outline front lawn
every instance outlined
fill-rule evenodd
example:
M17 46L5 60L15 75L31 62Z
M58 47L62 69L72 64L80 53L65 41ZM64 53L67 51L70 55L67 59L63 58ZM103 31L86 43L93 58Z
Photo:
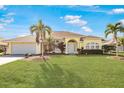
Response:
M119 52L119 55L124 56L124 52Z
M36 62L27 62L22 60L11 63L4 65L0 66L0 87L39 87L51 87L49 88L56 87L124 87L124 61L120 61L111 59L108 59L107 56L83 56L59 55L57 56L52 56L50 60L46 62L34 61Z

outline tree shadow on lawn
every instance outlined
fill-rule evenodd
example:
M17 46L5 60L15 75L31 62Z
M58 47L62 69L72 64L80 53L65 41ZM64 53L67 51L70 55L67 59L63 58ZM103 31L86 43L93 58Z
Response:
M84 83L82 79L80 78L82 77L80 77L74 73L66 70L64 70L59 66L56 64L52 64L45 62L47 63L41 64L40 65L42 72L38 75L37 76L35 79L34 85L36 85L33 87L40 88L69 88L67 87L74 88L79 88L84 86Z

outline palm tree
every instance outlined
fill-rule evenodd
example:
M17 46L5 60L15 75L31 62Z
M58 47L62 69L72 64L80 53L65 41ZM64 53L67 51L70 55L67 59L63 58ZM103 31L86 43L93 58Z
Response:
M43 57L44 55L44 43L47 37L48 38L47 36L46 38L46 31L48 34L50 38L51 36L52 29L48 26L44 25L40 19L36 25L32 25L30 28L30 30L32 34L35 33L36 35L36 40L37 44L40 44L41 46L41 53Z
M120 43L118 44L123 46L123 52L124 50L124 37L120 37L119 39L118 37L119 42Z
M116 56L118 56L118 46L117 33L120 32L124 32L124 28L123 28L121 23L119 22L120 23L112 24L108 24L106 29L105 32L105 37L107 38L108 35L111 34L113 35L113 38L112 38L116 43Z
M47 40L48 42L49 47L48 52L49 52L53 49L54 45L54 41L55 43L54 39L49 37Z

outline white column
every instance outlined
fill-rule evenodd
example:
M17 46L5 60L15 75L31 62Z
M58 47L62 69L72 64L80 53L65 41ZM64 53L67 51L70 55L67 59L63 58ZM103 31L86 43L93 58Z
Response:
M7 47L6 54L12 54L12 43L9 43Z
M40 44L37 44L36 42L36 54L40 54L41 52Z

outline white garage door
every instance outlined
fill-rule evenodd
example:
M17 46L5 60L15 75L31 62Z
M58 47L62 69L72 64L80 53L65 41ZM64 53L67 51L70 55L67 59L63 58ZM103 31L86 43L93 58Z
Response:
M12 54L23 54L30 53L35 54L36 52L36 44L16 44L12 45Z

